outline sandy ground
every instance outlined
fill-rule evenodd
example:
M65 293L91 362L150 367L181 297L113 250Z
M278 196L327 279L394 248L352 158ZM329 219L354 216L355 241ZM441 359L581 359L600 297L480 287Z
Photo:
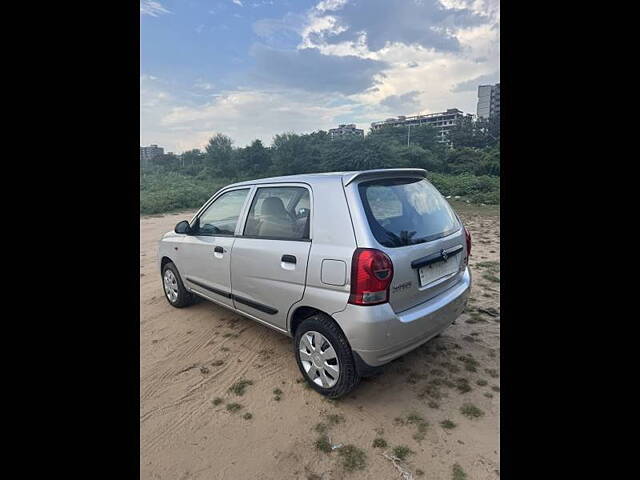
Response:
M364 380L350 396L331 402L305 386L295 361L289 338L204 300L186 309L173 309L165 300L156 264L157 240L181 219L190 218L191 213L145 217L140 219L140 358L141 396L140 401L141 479L340 479L392 479L401 476L392 463L382 455L404 444L412 451L399 466L420 479L453 479L453 465L458 464L470 479L499 479L499 353L500 349L499 212L495 207L471 207L454 204L473 237L472 271L475 279L470 304L465 314L440 337L387 366L382 376ZM350 472L344 469L340 448L325 454L314 446L320 435L315 428L318 423L325 423L331 444L352 444L366 452L365 469ZM469 402L484 412L479 418L466 418L460 408ZM240 397L228 389L242 378L253 382ZM387 442L387 448L375 448L372 441L379 436ZM232 414L225 406L234 402L242 407ZM447 430L440 423L450 419L456 426ZM274 388L282 391L277 401ZM215 397L223 400L215 406Z

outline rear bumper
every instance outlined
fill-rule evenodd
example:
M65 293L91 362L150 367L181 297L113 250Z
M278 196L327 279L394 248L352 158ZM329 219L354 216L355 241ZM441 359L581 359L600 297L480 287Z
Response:
M381 366L423 344L446 329L465 309L471 287L471 273L467 267L461 280L451 288L430 300L398 314L393 311L389 304L362 307L349 304L346 309L332 316L339 323L346 335L352 349L366 365L373 367Z

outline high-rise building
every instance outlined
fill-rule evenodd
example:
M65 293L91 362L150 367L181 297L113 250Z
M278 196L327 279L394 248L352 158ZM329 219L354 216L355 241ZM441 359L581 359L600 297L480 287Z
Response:
M328 132L332 140L336 138L340 138L358 136L364 138L364 129L357 129L355 124L340 124L338 128L334 128L329 130Z
M463 112L456 108L451 109L447 109L447 111L423 115L409 116L399 116L396 118L390 118L383 121L373 122L370 127L374 130L390 126L399 127L407 127L423 125L428 125L436 129L440 142L444 143L448 143L447 137L450 130L455 126L457 122L465 116Z
M493 85L479 85L478 90L477 117L486 119L500 117L500 83Z
M164 148L160 147L156 145L151 145L147 147L140 147L140 161L143 165L147 165L148 161L149 161L156 157L164 154Z

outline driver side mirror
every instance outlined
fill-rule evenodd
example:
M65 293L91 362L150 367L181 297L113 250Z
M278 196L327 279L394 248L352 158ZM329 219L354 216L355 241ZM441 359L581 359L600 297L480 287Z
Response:
M188 221L184 220L183 220L176 225L174 231L178 234L189 234L191 231L190 225Z

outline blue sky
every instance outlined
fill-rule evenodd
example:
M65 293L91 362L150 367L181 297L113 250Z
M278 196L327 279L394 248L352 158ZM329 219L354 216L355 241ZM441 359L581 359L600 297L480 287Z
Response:
M144 0L140 2L140 85L141 145L157 144L177 153L193 148L203 148L209 138L219 131L231 136L237 146L243 146L258 138L269 146L274 135L285 131L302 133L331 128L340 123L354 123L367 130L371 122L392 116L434 112L455 107L475 114L477 85L499 81L499 1L492 0Z

